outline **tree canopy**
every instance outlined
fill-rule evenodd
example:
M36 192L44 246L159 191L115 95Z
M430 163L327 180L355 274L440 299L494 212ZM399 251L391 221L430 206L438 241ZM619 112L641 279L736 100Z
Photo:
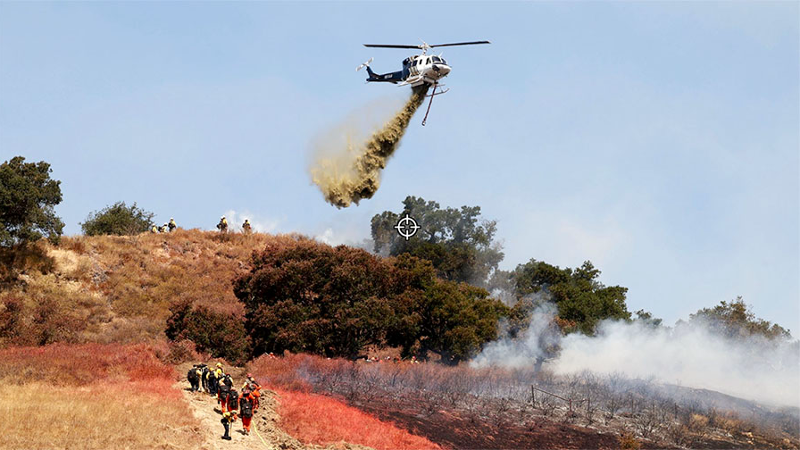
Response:
M148 231L155 224L152 220L154 213L146 211L138 207L135 202L132 206L128 206L123 202L118 202L101 210L90 213L85 222L81 224L82 229L85 235L89 236L102 235L133 235Z
M55 243L63 232L64 222L55 214L54 207L63 200L59 181L50 178L51 169L49 164L43 161L36 163L26 163L24 157L17 156L0 165L0 246L8 248L36 241L45 236Z
M484 286L490 274L504 257L500 244L495 242L496 221L480 220L481 209L477 206L463 206L459 209L449 207L444 209L436 202L410 196L403 201L404 209L398 213L386 211L373 217L371 223L371 232L376 252L394 256L408 254L430 261L441 278L452 281L470 283L480 286ZM398 235L394 227L407 214L413 218L421 228L408 240Z
M756 317L750 306L745 303L741 296L730 302L722 301L712 308L704 308L690 315L690 324L694 322L703 322L711 327L713 331L730 338L744 338L752 336L761 336L771 340L778 339L791 339L790 332L777 324Z
M486 290L437 279L433 268L429 262L405 254L397 258L379 258L363 250L344 246L332 247L306 239L300 239L290 245L276 243L268 245L263 252L254 254L251 262L252 270L235 280L234 293L245 305L246 326L253 343L254 354L285 351L318 353L328 356L356 356L367 345L394 345L402 347L404 354L424 354L428 351L439 353L446 362L454 362L475 354L485 342L495 338L497 320L508 311L500 302L489 298Z
M592 335L598 322L605 319L629 320L632 314L627 310L626 299L627 288L619 286L605 286L597 280L601 272L589 261L584 262L581 267L574 269L555 266L533 259L527 263L519 265L510 275L516 286L516 294L520 301L515 305L516 315L526 317L535 305L529 301L530 294L545 293L558 307L559 322L565 332L580 331ZM520 324L526 320L518 320Z

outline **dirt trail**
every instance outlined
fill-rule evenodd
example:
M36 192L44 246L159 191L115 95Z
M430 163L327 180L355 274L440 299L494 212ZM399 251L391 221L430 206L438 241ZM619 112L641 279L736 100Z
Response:
M174 386L181 391L194 416L200 421L201 428L205 434L205 440L202 448L212 450L242 449L251 450L363 450L373 450L368 447L346 443L331 444L326 447L313 445L305 445L282 430L279 426L280 417L277 412L278 401L277 394L273 391L262 388L261 393L260 406L253 417L250 435L244 435L242 423L240 418L234 423L230 434L232 439L227 441L220 438L224 433L224 426L220 423L221 413L215 397L203 392L190 392L188 381L184 377ZM234 386L240 386L244 374L242 369L234 368L230 370L235 381ZM186 373L191 365L186 365L185 370L182 364L178 369L182 373Z
M203 448L212 449L241 449L260 450L271 449L294 450L307 449L304 445L278 428L277 424L279 417L275 411L276 401L273 392L266 390L262 391L262 401L261 406L253 418L253 428L250 435L243 434L243 428L240 418L234 423L231 433L232 440L228 441L220 439L225 430L220 422L221 412L215 398L205 393L188 391L185 382L180 384L180 388L195 417L200 420L202 428L206 434Z

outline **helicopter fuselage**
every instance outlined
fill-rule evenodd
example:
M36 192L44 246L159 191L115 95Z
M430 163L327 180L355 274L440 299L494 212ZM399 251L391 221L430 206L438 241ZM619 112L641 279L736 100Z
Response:
M401 85L410 85L414 87L424 84L434 85L450 73L451 68L444 59L439 56L422 54L411 56L402 61L403 68L399 71L382 74L376 74L367 66L369 77L366 82L388 82Z

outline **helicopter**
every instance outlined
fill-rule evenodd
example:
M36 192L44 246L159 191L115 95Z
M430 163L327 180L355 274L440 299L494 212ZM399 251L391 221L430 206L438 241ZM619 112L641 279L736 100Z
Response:
M422 40L422 44L414 45L363 44L365 47L376 48L420 49L423 53L405 58L402 62L402 70L381 74L375 73L370 67L373 57L357 67L356 71L366 68L368 75L366 82L387 82L402 86L408 85L415 87L425 84L433 87L432 93L427 95L431 99L421 125L425 125L432 102L434 96L446 93L450 89L436 90L444 86L438 82L451 72L451 66L439 55L428 55L427 51L433 48L441 47L471 45L490 44L490 41L476 41L429 45Z

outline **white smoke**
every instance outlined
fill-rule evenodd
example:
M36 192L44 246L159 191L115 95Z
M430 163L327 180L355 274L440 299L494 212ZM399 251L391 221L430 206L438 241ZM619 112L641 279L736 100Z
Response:
M470 363L474 367L501 366L515 368L527 367L546 356L546 349L558 344L560 333L554 325L553 320L557 312L556 306L548 302L538 304L534 311L528 329L517 339L504 338L486 345L480 355ZM501 331L501 335L508 334Z
M663 382L713 390L743 398L779 405L800 406L800 356L797 345L784 341L769 341L760 338L730 339L716 334L700 321L679 325L674 328L654 327L635 322L604 321L600 324L595 338L575 333L565 337L561 342L562 350L558 358L547 364L557 374L577 373L587 370L597 373L622 373L631 377L652 377Z
M530 327L519 339L513 340L507 338L488 344L472 364L476 366L532 367L537 359L546 355L545 349L559 343L561 350L557 357L547 361L545 367L560 376L588 371L600 374L620 374L633 378L653 379L659 382L712 390L743 398L776 405L800 406L800 343L783 340L771 341L757 337L730 339L713 332L708 325L697 319L688 324L681 322L673 328L652 326L644 322L603 321L598 326L596 336L588 336L578 333L562 337L552 332L552 321L556 313L555 305L537 307L532 316Z

